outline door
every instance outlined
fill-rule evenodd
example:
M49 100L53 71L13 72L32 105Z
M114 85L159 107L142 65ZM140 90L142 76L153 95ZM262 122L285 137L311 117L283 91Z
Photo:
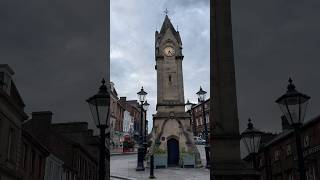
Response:
M179 163L179 144L178 140L174 139L175 138L171 138L167 141L168 157L168 166L177 166Z

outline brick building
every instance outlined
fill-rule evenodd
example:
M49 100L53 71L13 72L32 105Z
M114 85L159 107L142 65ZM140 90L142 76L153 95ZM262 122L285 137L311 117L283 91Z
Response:
M0 149L0 179L12 180L21 178L20 165L20 148L22 136L21 126L23 121L25 121L28 117L24 111L25 106L23 101L20 95L12 78L14 72L8 65L4 64L0 64L0 140L1 144Z
M203 115L202 106L204 103L205 111L205 115L207 126L208 133L208 137L210 137L210 125L209 121L210 103L210 98L205 101L206 102L196 104L191 107L191 123L193 130L194 136L197 136L204 137L204 129L205 131Z
M92 154L83 144L75 141L71 138L58 131L54 125L52 125L52 113L49 111L45 111L41 112L32 112L32 118L22 125L28 132L32 132L33 135L37 137L40 142L56 157L63 161L63 179L68 180L95 180L97 177L98 168L98 164L97 160L95 156L97 154ZM85 143L86 139L81 142ZM76 128L72 130L77 131Z
M110 143L113 148L122 148L122 145L125 135L129 135L137 141L139 136L140 128L140 109L139 104L137 100L127 100L126 97L121 97L119 98L113 82L110 82L110 119ZM143 124L144 128L147 123L146 117L144 111ZM145 131L143 128L143 134Z
M122 146L123 128L123 121L125 108L119 103L119 100L118 95L113 82L110 82L110 127L110 139L112 147L120 147Z
M261 146L259 153L257 157L257 163L259 171L263 174L261 179L266 180L282 180L286 179L291 180L298 180L299 178L298 168L297 161L297 156L295 142L295 138L293 130L289 127L286 119L282 116L282 123L283 131L279 134L272 136L271 140L265 141ZM303 125L301 133L301 137L305 162L306 172L307 176L307 180L320 180L320 133L319 135L320 127L320 116L315 118L308 121Z
M22 130L22 139L20 157L20 168L22 180L43 180L45 175L45 171L46 157L49 155L49 151L33 136L28 132L24 130Z
M137 100L126 100L126 97L121 97L120 99L120 103L125 104L125 107L128 112L129 112L131 117L132 117L132 121L133 127L131 134L137 142L138 140L139 134L141 126L140 121L141 123L141 111L140 106ZM147 124L146 115L144 111L143 116L143 126L144 128ZM143 129L143 133L145 133L145 129Z

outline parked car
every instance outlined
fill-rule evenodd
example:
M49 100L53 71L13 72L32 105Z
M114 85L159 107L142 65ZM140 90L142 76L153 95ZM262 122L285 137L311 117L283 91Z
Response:
M205 144L205 140L200 137L195 136L194 139L195 144L200 145L204 145Z

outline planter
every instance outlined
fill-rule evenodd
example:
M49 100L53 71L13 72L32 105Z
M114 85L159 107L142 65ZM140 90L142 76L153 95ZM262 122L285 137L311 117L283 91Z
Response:
M187 154L182 154L182 164L183 168L188 167L193 167L194 169L195 165L195 155L193 154L185 153Z
M154 167L157 168L167 168L167 154L154 154Z

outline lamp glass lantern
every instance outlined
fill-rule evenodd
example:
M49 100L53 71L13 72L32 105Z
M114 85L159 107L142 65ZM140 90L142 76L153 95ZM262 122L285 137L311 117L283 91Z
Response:
M251 124L251 119L247 120L249 121L247 129L242 133L241 134L241 138L246 147L249 154L256 153L258 153L260 147L260 143L263 132L259 131L259 130L254 128L252 122Z
M93 119L97 127L107 126L108 125L108 121L110 102L110 96L108 92L107 87L105 84L105 80L103 78L102 83L102 84L99 89L99 92L93 96L86 100L89 105Z
M144 91L143 86L141 89L137 94L138 94L138 98L140 102L144 102L146 99L147 92Z
M143 108L146 112L147 111L150 105L147 101L147 99L143 104Z
M195 94L197 94L199 99L201 102L205 101L206 96L207 92L203 90L201 86L200 85L200 90Z
M190 111L192 107L193 104L192 104L188 99L185 105L185 106L188 112L189 111Z
M292 83L292 79L290 77L289 81L289 85L287 87L287 92L276 100L281 110L285 116L288 120L290 125L300 125L303 123L308 103L310 97L304 94L299 92L295 89L295 85Z

